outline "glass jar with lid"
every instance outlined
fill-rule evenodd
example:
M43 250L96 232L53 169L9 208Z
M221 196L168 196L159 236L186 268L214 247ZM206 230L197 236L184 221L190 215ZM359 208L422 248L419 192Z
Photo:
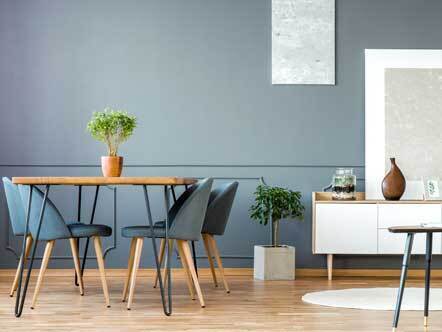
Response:
M356 200L356 195L355 191L356 187L356 177L353 173L353 169L349 168L337 168L333 177L331 185L332 193L332 200Z

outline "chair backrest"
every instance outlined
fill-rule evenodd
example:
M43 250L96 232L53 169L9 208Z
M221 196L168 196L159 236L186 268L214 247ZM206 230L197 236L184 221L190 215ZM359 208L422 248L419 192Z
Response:
M52 201L48 197L46 203L39 238L39 240L52 240L72 237L71 234L62 216ZM39 220L44 194L42 191L35 187L33 187L30 213L29 228L34 240L36 237ZM29 195L30 187L29 185L20 185L19 188L23 206L27 207Z
M25 209L23 205L19 190L18 185L12 183L10 179L6 177L2 177L9 213L10 221L12 229L14 236L23 235L25 231L26 213Z
M200 183L200 182L197 183L187 188L178 198L169 211L169 227L171 226L176 216L176 215L181 208L182 206L185 202L198 187Z
M213 235L223 235L227 224L233 203L237 190L238 186L238 182L234 182L225 184L215 189L211 192L204 222L203 224L202 233L205 233Z
M208 178L201 181L196 185L191 187L182 195L180 197L174 205L169 213L169 219L171 223L170 230L169 228L171 238L185 240L198 240L200 236L210 194L211 187L213 182L213 178Z

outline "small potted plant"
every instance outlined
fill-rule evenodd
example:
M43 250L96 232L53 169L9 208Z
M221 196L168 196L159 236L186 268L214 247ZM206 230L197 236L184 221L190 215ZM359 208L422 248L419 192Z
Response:
M136 117L128 115L127 112L120 110L114 110L110 108L106 108L101 112L94 112L92 118L87 125L87 129L94 138L107 144L108 148L108 156L101 156L101 163L103 175L106 177L118 177L121 175L123 163L123 157L117 155L119 146L131 136L136 125Z
M250 209L250 217L261 224L266 225L270 223L271 227L271 245L267 245L255 246L254 269L255 278L269 280L290 280L294 279L295 265L295 248L287 245L280 245L279 237L280 231L280 220L283 219L303 220L305 209L301 201L301 192L278 187L267 186L261 177L261 183L257 188L255 192L255 202Z

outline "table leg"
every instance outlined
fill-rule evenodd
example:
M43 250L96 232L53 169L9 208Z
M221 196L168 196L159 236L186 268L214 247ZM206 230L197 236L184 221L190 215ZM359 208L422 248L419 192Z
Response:
M40 212L38 225L36 234L33 245L26 278L23 290L23 294L21 294L23 277L24 266L25 262L24 259L26 239L27 234L29 230L29 225L32 197L33 187L31 184L29 190L28 204L26 216L26 220L24 236L24 243L22 252L21 256L22 258L20 266L20 274L18 286L17 293L15 308L15 315L17 318L21 316L23 309L33 265L37 247L43 218L48 195L49 191L50 185L46 185L44 195Z
M428 316L429 304L430 282L431 265L432 253L432 247L433 233L429 232L427 233L426 242L426 261L425 282L425 292L424 313L424 326L428 326Z
M82 189L82 185L79 185L78 188L78 196L77 215L77 221L80 222L81 218L81 207ZM75 286L79 286L78 281L78 277L76 271L74 281ZM78 250L79 250L80 244L80 240L78 237L76 240L76 245Z
M408 233L406 243L402 266L399 290L398 290L396 306L394 315L393 326L393 332L396 331L398 324L400 312L404 289L407 276L408 268L410 260L414 237L414 233Z
M151 237L154 256L160 289L161 296L163 308L165 315L170 316L172 312L171 287L170 270L169 266L171 255L171 251L168 242L168 229L169 221L168 217L169 205L169 194L167 186L165 186L164 191L166 210L166 222L165 239L167 246L168 251L167 252L169 258L166 263L166 273L168 273L169 280L168 285L168 300L166 304L162 274L161 276L161 266L158 257L158 253L155 236L153 222L148 194L146 185L143 185L144 196L148 220L151 232Z
M167 258L165 266L166 271L167 275L167 286L169 309L168 311L169 315L172 313L172 298L171 289L172 285L171 272L171 264L173 249L171 245L171 241L169 241L169 228L170 222L169 217L170 203L169 188L166 184L164 187L164 192L165 214L166 214L165 219L165 238L167 249Z
M174 186L171 186L171 191L174 203L178 202L177 201L177 199L175 191Z
M100 186L98 185L97 184L96 188L93 205L90 221L89 225L90 224L93 224L96 208L98 195ZM81 271L81 275L83 276L84 271L86 263L87 257L87 253L89 245L90 239L91 238L87 238L83 257Z

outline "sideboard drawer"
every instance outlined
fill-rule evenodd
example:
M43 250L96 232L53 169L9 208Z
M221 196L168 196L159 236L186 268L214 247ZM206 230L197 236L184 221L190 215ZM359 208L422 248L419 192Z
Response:
M340 254L377 254L377 208L376 204L316 204L315 253Z
M441 223L441 204L378 204L378 228L387 228L393 226L401 226L418 225L425 222L428 223Z
M403 254L405 249L405 245L406 239L407 234L403 233L391 233L386 229L379 229L378 245L380 254ZM424 254L426 250L426 234L416 234L413 243L413 247L412 254ZM433 234L433 254L440 254L442 241L440 232Z

